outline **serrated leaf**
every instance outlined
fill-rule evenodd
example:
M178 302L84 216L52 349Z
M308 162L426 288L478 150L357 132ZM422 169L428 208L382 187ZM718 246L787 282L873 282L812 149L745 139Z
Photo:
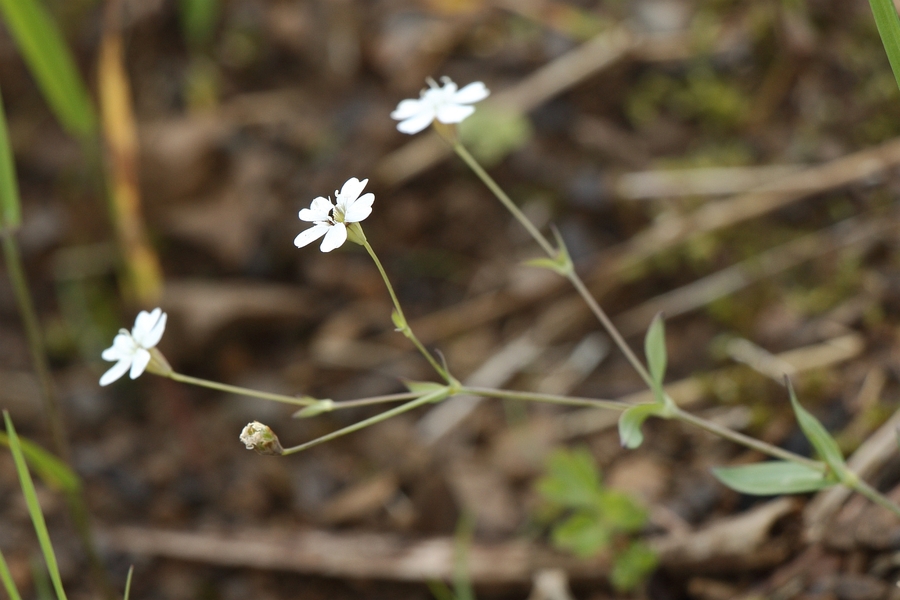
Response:
M314 417L324 413L332 411L334 406L334 401L330 399L322 399L295 412L292 417L297 419Z
M2 97L0 97L0 228L14 228L21 224L21 207L14 161L6 123L5 113L3 107Z
M26 460L45 484L54 489L68 493L77 492L81 487L81 481L78 475L64 462L38 445L26 439L19 438L19 443ZM9 438L6 433L0 432L0 444L9 448Z
M546 499L567 508L583 508L595 506L600 497L600 477L593 457L587 450L580 449L570 451L560 450L553 453L548 461L547 470L548 474L537 482L536 489Z
M655 386L653 390L658 402L663 402L663 397L662 387L667 365L667 354L665 340L665 334L664 321L662 313L658 313L651 322L645 337L645 352L652 381L654 382Z
M555 546L570 551L577 556L585 558L595 555L609 546L612 533L608 527L593 513L576 513L553 529L552 539Z
M793 408L799 424L804 434L816 450L819 455L831 468L836 473L840 473L844 468L844 459L841 451L833 437L815 417L800 405L790 380L786 378L786 383Z
M784 461L770 461L761 463L732 467L714 468L713 473L723 484L736 491L747 494L758 495L796 494L821 490L837 483L835 479L826 477L821 471L796 463Z
M96 126L96 117L90 97L70 51L49 12L39 0L0 0L0 10L5 24L15 40L16 44L50 107L63 127L76 136L86 138L95 132Z
M620 439L622 446L631 449L639 447L643 442L643 436L641 428L645 420L651 416L659 414L661 408L659 404L655 403L651 404L640 404L632 407L623 412L619 420L618 425Z

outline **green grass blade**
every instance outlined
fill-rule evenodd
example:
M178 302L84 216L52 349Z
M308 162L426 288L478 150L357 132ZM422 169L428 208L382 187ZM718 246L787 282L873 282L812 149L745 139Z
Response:
M95 132L97 122L94 109L86 87L60 31L47 10L39 0L0 0L0 9L5 23L51 108L63 127L72 134L86 139Z
M0 95L0 227L5 228L17 227L21 222L21 214L19 194L11 144L10 144L2 100Z
M38 539L58 600L66 600L65 592L63 588L56 558L31 476L27 466L21 444L15 430L8 412L3 412L10 449L12 453L27 507L33 523Z
M13 580L2 552L0 552L0 578L10 600L21 600L21 597Z
M900 18L895 8L892 0L869 0L878 31L885 49L898 86L900 86Z
M123 600L129 600L130 594L130 590L131 586L134 567L135 566L131 565L127 575L124 593Z
M27 439L19 438L20 445L24 455L30 466L47 485L57 490L67 493L76 493L81 487L81 481L77 474L65 463L49 452ZM0 431L0 444L9 447L9 437Z

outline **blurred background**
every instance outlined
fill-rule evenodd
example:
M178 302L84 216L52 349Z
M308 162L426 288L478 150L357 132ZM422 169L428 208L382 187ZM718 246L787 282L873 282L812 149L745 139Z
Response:
M552 272L520 266L541 251L446 146L432 134L401 135L388 115L402 98L417 97L426 77L485 82L493 94L461 128L461 137L534 222L558 227L586 281L636 350L654 313L666 311L671 396L704 416L797 452L809 453L779 381L784 371L796 377L799 395L851 453L882 427L898 404L896 324L900 313L900 270L896 249L900 96L865 0L429 0L120 0L49 0L44 3L71 49L100 121L94 138L61 127L7 29L0 30L0 80L23 202L21 244L73 450L110 576L118 588L134 563L134 598L433 598L428 581L453 578L456 546L469 549L469 576L479 598L575 598L896 597L900 526L856 499L762 500L729 492L709 474L710 467L756 461L761 457L681 426L650 420L641 450L620 449L614 414L498 401L453 401L414 412L294 456L278 459L246 452L237 437L248 420L268 423L288 447L378 413L365 407L298 421L286 406L189 387L150 375L100 388L101 352L139 310L161 306L170 316L160 348L178 372L262 390L340 400L404 391L401 379L432 379L429 367L390 323L390 300L369 257L351 243L330 254L291 245L302 224L296 213L353 177L367 178L377 200L365 227L421 340L442 352L455 376L472 384L602 398L635 398L643 385L578 299ZM554 547L552 527L566 507L549 507L536 486L555 448L580 447L600 468L604 486L627 493L648 515L639 536L653 547L659 565L634 592L615 592L608 578L616 547L573 554ZM0 277L0 399L24 436L51 446L9 278ZM10 459L0 459L0 545L24 594L44 598L36 547ZM51 490L39 488L71 598L96 597L62 500ZM874 482L889 491L900 474L900 463L883 447L863 465Z

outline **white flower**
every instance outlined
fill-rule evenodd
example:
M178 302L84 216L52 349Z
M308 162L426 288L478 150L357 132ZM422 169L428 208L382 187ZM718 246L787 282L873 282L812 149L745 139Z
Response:
M117 361L100 379L100 385L105 386L117 380L130 370L130 379L135 379L143 373L151 359L150 349L154 348L160 340L164 332L167 316L159 307L150 312L142 311L137 315L133 329L130 333L126 329L121 329L114 339L113 345L102 352L102 358L107 361Z
M429 88L420 92L420 99L408 99L401 101L391 115L393 119L402 121L396 126L402 133L413 134L420 132L430 125L434 119L446 124L460 123L476 110L469 105L487 98L490 92L482 82L474 82L458 90L455 83L447 77L442 77L443 87L439 87L434 80L428 79Z
M309 209L304 209L299 212L299 219L316 224L314 226L302 232L295 238L294 243L298 248L305 246L325 235L320 247L322 252L329 252L341 246L347 240L347 225L362 221L371 214L374 195L370 193L359 196L369 179L360 181L356 177L347 180L340 191L335 191L336 200L333 205L330 198L317 197L313 200Z

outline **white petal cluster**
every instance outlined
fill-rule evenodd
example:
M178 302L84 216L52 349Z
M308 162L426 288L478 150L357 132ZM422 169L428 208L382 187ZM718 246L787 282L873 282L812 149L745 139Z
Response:
M429 88L422 91L419 99L408 99L401 101L391 115L393 119L401 121L397 126L398 130L404 133L413 134L420 132L430 125L435 119L446 124L460 123L474 112L475 108L469 105L489 97L489 91L482 82L475 82L467 85L461 89L448 77L442 77L442 87L432 80L428 80Z
M114 339L112 346L103 351L102 357L105 361L117 361L100 379L100 385L105 386L121 378L125 373L130 371L130 378L135 379L143 373L151 359L150 349L156 346L164 333L167 316L159 307L150 312L142 311L137 315L134 326L130 333L125 329L121 329Z
M301 210L298 215L301 220L314 223L314 226L302 232L295 238L294 243L299 249L324 236L319 249L323 252L329 252L343 245L347 238L347 225L362 221L371 214L374 196L371 192L360 196L369 179L361 180L351 178L345 182L340 191L335 191L335 200L333 204L330 198L317 197L312 202L310 208Z

